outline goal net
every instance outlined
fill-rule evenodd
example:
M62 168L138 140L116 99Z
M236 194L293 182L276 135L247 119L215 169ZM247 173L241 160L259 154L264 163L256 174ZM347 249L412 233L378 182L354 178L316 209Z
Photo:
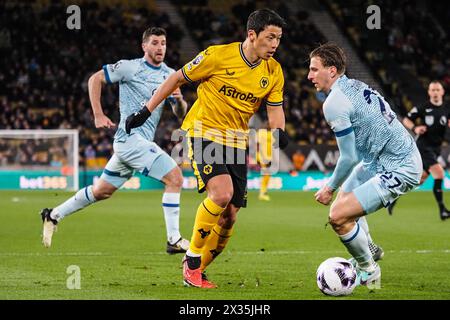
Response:
M54 189L77 190L79 186L78 141L78 130L0 130L0 189Z

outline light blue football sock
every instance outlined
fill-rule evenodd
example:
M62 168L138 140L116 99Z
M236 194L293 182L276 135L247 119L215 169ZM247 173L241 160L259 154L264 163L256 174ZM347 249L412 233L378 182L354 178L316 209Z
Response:
M375 263L373 259L369 248L368 241L366 234L362 229L358 223L355 224L351 231L344 235L339 235L342 242L346 247L348 251L355 259L358 263L359 267L363 269L367 269L372 267Z
M87 206L96 202L96 200L93 194L93 185L88 186L79 190L76 194L60 205L54 208L49 216L54 219L58 221L71 214L82 209Z
M169 243L173 244L181 238L179 227L180 203L180 193L172 193L164 192L162 199L162 205L164 213L165 221L166 225L167 237Z

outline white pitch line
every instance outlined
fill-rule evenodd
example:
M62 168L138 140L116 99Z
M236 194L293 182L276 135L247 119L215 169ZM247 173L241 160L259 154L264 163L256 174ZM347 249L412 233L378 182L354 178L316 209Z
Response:
M36 252L0 252L0 256L4 257L9 256L48 256L142 256L163 255L167 255L167 252L148 252L132 254L122 254L110 252L111 253L105 252L51 252L46 253ZM266 251L241 251L223 252L227 255L298 255L317 254L317 253L341 255L347 253L344 251L306 251L302 250L284 251L286 250L272 251L268 250ZM444 249L442 250L388 250L387 253L392 254L450 254L450 249Z
M110 255L110 254L99 252L78 252L58 253L41 253L37 252L33 253L21 252L0 252L0 256L101 256Z

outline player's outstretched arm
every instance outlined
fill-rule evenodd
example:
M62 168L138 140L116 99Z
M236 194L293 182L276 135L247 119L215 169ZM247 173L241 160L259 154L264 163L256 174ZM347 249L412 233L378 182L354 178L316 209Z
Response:
M176 72L171 74L161 85L156 91L152 98L147 102L146 106L139 111L132 114L126 119L126 132L129 134L132 128L140 127L150 116L152 111L164 100L178 88L182 85L187 82L182 73L180 69Z
M286 132L284 131L285 127L285 118L284 111L282 106L277 106L273 107L271 106L267 106L267 112L269 124L269 127L276 130L276 134L275 139L278 138L279 147L282 149L286 148L289 142L289 138Z
M108 128L116 126L103 112L101 104L101 95L102 85L106 83L105 75L103 70L99 70L89 78L88 83L88 90L91 106L93 110L95 124L96 128Z

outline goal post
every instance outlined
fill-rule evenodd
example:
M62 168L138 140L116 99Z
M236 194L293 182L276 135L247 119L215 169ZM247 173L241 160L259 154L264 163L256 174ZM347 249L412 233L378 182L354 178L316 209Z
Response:
M0 130L0 189L51 189L78 190L79 186L79 143L78 130L61 129L49 130L45 129L39 130L34 130Z

